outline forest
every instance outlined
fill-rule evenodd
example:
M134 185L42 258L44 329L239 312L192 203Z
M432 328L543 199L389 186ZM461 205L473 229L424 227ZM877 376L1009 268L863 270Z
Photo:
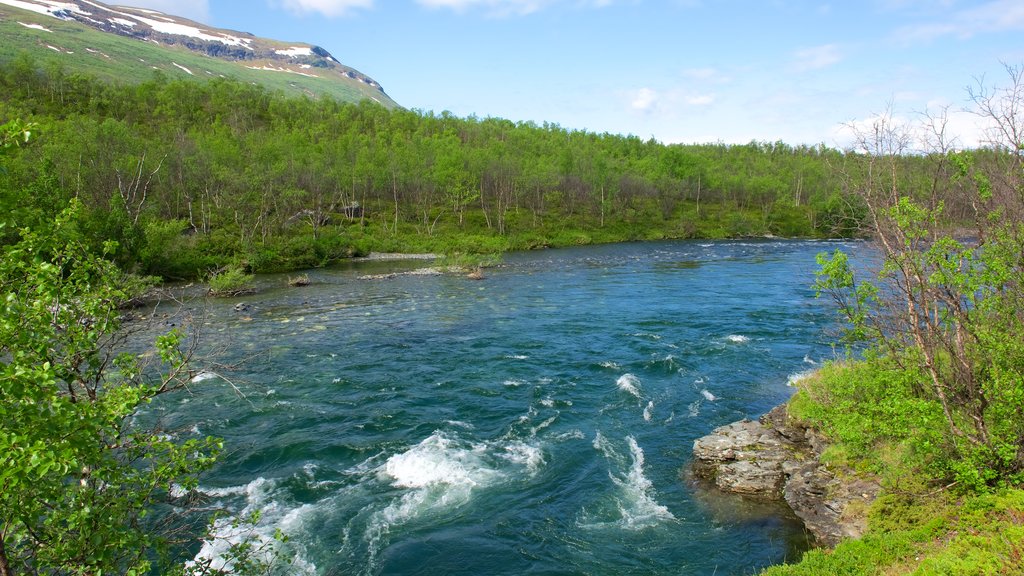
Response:
M109 239L118 242L117 262L128 270L173 279L200 278L225 265L240 265L253 272L305 269L371 251L482 253L628 240L765 236L804 237L846 237L856 235L865 210L843 184L852 165L849 154L824 146L794 146L782 143L668 145L640 138L567 129L560 126L408 110L389 110L370 102L353 105L327 99L293 98L225 78L204 82L169 79L157 71L149 81L135 85L109 84L51 64L41 68L25 54L0 65L0 119L18 119L33 126L34 143L9 161L2 177L3 205L13 207L11 230L52 216L74 196L85 206L78 227L96 248ZM928 163L916 158L915 179L928 181Z

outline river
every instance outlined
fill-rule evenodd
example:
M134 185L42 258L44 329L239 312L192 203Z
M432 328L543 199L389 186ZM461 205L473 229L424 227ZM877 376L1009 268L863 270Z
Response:
M313 574L750 574L767 565L798 558L808 543L800 523L778 511L703 492L683 477L693 440L720 425L761 414L792 394L791 380L832 356L833 313L827 301L815 299L812 288L815 253L850 246L842 242L754 241L632 243L510 254L481 281L462 277L401 274L385 279L365 279L366 275L408 271L429 262L365 262L309 272L310 286L289 288L285 276L261 276L259 293L242 298L205 300L201 306L204 349L192 394L175 395L153 405L147 414L184 437L210 434L226 439L222 462L201 480L200 490L209 502L237 512L261 512L257 533L267 537L280 529L295 563L285 572ZM200 554L217 555L224 549L207 545Z

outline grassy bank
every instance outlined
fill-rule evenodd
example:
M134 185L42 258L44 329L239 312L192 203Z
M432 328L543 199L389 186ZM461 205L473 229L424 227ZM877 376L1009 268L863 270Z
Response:
M988 487L966 486L951 480L950 471L957 465L948 458L947 448L935 423L942 410L933 402L922 400L913 394L914 380L878 359L867 361L831 364L803 382L790 404L791 414L815 426L834 441L821 458L841 476L868 474L878 477L883 487L882 495L866 510L847 510L848 514L867 514L869 529L862 539L845 541L832 550L813 550L804 555L801 563L773 567L762 572L765 576L826 575L927 575L1024 574L1024 490L1007 482Z

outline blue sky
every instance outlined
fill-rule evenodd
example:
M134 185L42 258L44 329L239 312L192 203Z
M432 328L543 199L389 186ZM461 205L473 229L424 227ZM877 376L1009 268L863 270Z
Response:
M207 0L121 0L193 18L213 26L246 31L260 36L321 45L343 62L378 80L393 99L406 108L558 124L566 128L634 135L670 143L776 141L844 146L850 138L842 125L864 121L891 107L896 115L909 118L921 112L949 107L950 127L966 146L978 142L977 118L961 111L968 104L966 87L982 77L989 84L1006 82L1003 65L1024 63L1024 0Z

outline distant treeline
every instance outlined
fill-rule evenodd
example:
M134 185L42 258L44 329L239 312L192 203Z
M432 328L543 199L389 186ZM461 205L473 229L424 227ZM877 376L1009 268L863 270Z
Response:
M84 205L79 231L98 248L106 240L118 241L118 261L127 268L171 278L196 277L230 263L243 263L256 272L311 267L372 250L484 252L625 240L762 236L836 237L858 234L864 211L848 188L852 173L864 167L853 155L823 146L793 146L782 143L667 145L641 138L565 129L557 125L386 109L369 101L353 106L328 99L290 98L233 80L171 80L156 71L150 81L129 86L106 83L57 66L40 67L25 55L0 64L0 122L16 118L35 124L32 144L9 160L0 179L7 242L15 228L52 215L76 196ZM923 184L932 178L928 157L907 157Z

